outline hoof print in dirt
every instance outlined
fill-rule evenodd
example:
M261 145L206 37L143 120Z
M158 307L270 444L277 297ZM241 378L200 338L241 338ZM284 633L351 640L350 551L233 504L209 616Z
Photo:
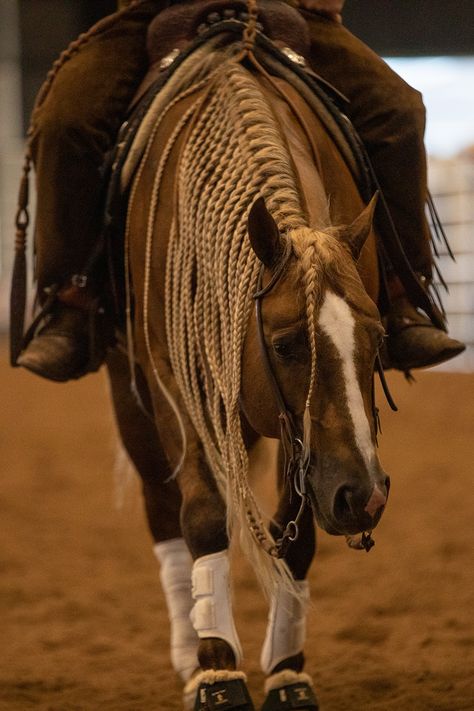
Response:
M293 709L301 711L319 711L319 706L312 685L311 678L306 674L287 671L277 674L267 680L266 687L267 696L260 711L292 711Z

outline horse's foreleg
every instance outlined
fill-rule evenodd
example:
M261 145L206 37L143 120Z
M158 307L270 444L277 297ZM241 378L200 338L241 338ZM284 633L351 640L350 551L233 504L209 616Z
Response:
M253 707L245 683L245 675L238 669L243 655L234 622L231 599L226 510L225 504L205 463L198 445L190 445L186 463L178 477L178 481L183 499L181 518L183 533L194 560L192 579L194 606L190 616L199 639L198 655L201 671L186 687L184 696L189 699L197 696L203 709L220 707L245 711L251 711ZM197 453L193 459L192 450Z
M201 640L198 655L202 669L235 669L241 658L241 650L233 620L230 595L230 584L226 514L226 507L206 466L198 444L196 447L196 456L188 455L186 465L178 476L178 480L183 499L181 518L183 533L194 560L192 579L195 604L192 614L192 621Z
M171 472L153 420L143 411L130 389L128 361L120 351L110 351L107 362L115 413L122 441L141 478L147 519L154 542L154 552L160 563L160 576L170 618L171 660L175 670L186 683L198 666L197 656L198 638L190 620L190 613L194 603L191 592L192 559L182 535L180 519L181 495L175 481L168 481ZM148 411L152 412L151 399L141 371L137 369L137 384L141 399Z
M136 377L138 392L142 405L138 401L136 396L131 391L128 358L121 352L115 349L109 352L107 359L107 366L114 409L121 440L141 479L146 515L151 534L155 543L182 537L180 520L181 496L176 481L169 481L171 470L157 431L153 417L153 408L147 384L141 370L137 366Z
M294 577L299 594L298 598L283 589L278 589L271 598L266 635L261 655L261 666L267 677L265 688L267 696L262 711L279 711L279 709L300 708L306 711L317 709L317 703L312 690L312 682L310 677L302 672L305 663L304 648L306 637L306 622L309 599L309 587L306 577L315 552L315 529L312 511L307 507L300 521L298 539L291 544L285 559ZM281 451L279 461L279 479L280 501L272 531L274 537L279 537L287 522L295 518L299 505L299 499L289 488L288 483L283 481Z

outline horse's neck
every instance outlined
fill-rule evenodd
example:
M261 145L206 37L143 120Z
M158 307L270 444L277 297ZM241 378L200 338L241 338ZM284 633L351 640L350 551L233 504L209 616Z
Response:
M294 90L287 83L277 79L276 82L280 84L291 104L272 91L269 97L273 110L281 127L284 136L293 162L299 185L299 190L310 227L319 228L329 225L330 221L327 198L319 169L314 158L314 150L300 121L296 120L295 113L308 125L308 118L314 118L306 115L310 112L307 106Z
M282 80L276 79L286 97L286 101L266 84L262 88L266 93L284 135L293 163L299 185L299 192L309 226L321 230L331 225L338 226L352 223L362 210L364 205L351 173L335 143L306 103L291 86ZM377 254L373 230L358 261L358 269L367 292L372 299L377 303L379 290Z

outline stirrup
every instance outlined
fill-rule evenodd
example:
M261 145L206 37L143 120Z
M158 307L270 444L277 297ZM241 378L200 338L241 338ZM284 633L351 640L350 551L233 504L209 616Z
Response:
M304 711L319 711L318 703L314 691L311 678L308 674L296 672L288 669L272 675L268 678L265 685L266 697L263 705L260 711L291 711L295 710Z

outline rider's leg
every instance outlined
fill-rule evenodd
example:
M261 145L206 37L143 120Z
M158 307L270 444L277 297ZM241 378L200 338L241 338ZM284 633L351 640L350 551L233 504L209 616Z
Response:
M312 45L312 63L314 70L339 89L350 101L348 113L366 148L391 211L393 220L412 268L427 280L431 280L432 268L429 227L425 214L425 204L427 196L427 169L424 142L425 110L420 93L404 82L384 61L340 24L314 12L302 11L309 26ZM463 345L432 326L429 320L417 313L402 294L396 305L397 318L387 320L392 334L391 342L397 355L394 365L403 369L433 364L454 356L463 349ZM379 230L382 236L391 232L385 215L381 209L377 217ZM395 340L401 337L404 346L397 349ZM404 325L410 328L399 329Z
M39 301L45 301L45 291L55 284L62 288L58 298L68 307L57 306L50 321L30 344L19 360L19 364L55 380L66 380L81 371L87 359L85 336L89 295L86 290L79 296L76 289L70 287L71 279L81 272L98 237L103 182L101 173L106 151L111 148L130 101L146 69L146 32L150 19L169 3L164 0L146 0L104 19L90 31L84 41L71 45L51 82L43 88L32 117L31 150L36 172L37 206L35 235L36 267Z

